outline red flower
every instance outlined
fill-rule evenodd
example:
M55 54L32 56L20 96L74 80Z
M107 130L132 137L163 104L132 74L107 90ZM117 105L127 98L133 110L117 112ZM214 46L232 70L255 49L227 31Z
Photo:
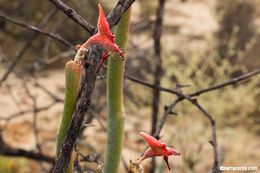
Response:
M123 53L115 43L115 37L110 30L109 24L108 23L106 19L106 17L100 4L98 4L99 14L98 22L97 26L98 30L98 33L92 36L82 45L77 47L78 51L81 48L87 48L92 44L97 44L102 46L106 49L117 54L123 59ZM103 62L107 59L108 55L106 52L102 57L101 63L100 66L101 66Z
M142 157L137 160L137 162L138 164L142 162L144 159L156 156L163 156L163 160L164 159L169 170L171 170L170 166L168 162L168 156L174 155L178 155L182 154L176 151L171 147L167 147L167 145L165 143L161 142L148 134L143 132L140 132L140 134L146 141L149 145L150 146L145 152L142 156Z

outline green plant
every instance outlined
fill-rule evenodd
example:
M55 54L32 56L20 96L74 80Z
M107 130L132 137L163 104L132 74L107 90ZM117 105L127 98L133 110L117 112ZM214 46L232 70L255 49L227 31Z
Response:
M79 89L82 72L83 71L80 61L81 63L81 58L83 57L85 49L81 49L84 51L78 51L78 52L75 57L75 61L70 61L66 63L65 70L66 75L65 76L65 96L64 103L63 116L62 116L59 128L57 135L56 144L56 157L58 157L62 143L64 140L68 132L69 125L71 121L73 113L76 103L76 101ZM71 159L67 172L71 172L72 171L72 167L73 159Z
M117 173L121 157L121 152L123 143L124 129L124 118L123 93L124 66L124 61L115 61L112 59L116 59L119 57L115 54L114 57L109 59L108 64L107 90L107 96L108 118L108 139L106 148L106 152L104 169L104 173ZM121 19L116 28L115 33L116 38L115 41L123 50L126 46L130 21L131 10L129 8L123 15Z

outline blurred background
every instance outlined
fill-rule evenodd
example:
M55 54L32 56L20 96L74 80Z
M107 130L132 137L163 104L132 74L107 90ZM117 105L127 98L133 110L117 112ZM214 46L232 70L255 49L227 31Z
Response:
M73 49L56 40L29 30L0 17L0 80L0 173L25 173L30 172L41 173L48 172L51 167L55 151L55 138L63 108L64 86L64 64L73 57L75 53ZM189 93L218 84L253 70L260 67L260 2L256 0L166 0L164 10L161 43L161 72L160 85L167 88L178 89L180 85L188 85L180 89L184 93ZM220 165L233 166L257 166L260 170L260 75L248 79L241 83L207 93L198 97L200 104L215 118L217 125L217 136ZM162 139L182 153L181 157L170 157L170 163L175 173L198 172L207 172L212 168L213 160L213 149L209 142L211 138L211 127L206 118L193 106L189 102L185 101L179 103L173 110L177 115L170 115L161 133ZM131 77L152 83L158 74L156 70L158 63L155 56L153 35L158 5L158 0L137 0L132 6L131 26L126 56L126 74ZM26 24L37 26L47 32L58 34L72 45L81 44L88 39L89 34L60 11L55 8L49 1L23 0L0 0L0 12L11 18ZM136 160L145 149L146 143L139 135L140 131L151 132L153 108L153 90L130 80L126 79L124 84L126 117L125 126L126 130L122 164L119 172L126 172L123 163L128 164L130 160ZM106 70L102 69L98 78L92 100L92 105L86 125L92 125L85 128L77 144L77 148L83 159L79 164L90 172L103 160L106 137ZM68 0L65 2L93 25L96 25L98 13L97 0ZM158 120L163 116L165 106L169 105L177 97L171 93L160 92L160 100L158 104ZM32 153L40 153L47 157L46 161L39 159L29 159L25 157L19 157L19 151L28 151ZM156 173L168 172L162 158L156 158ZM106 14L114 7L117 1L111 1L101 0L102 5ZM146 172L151 173L151 159L147 159L142 164ZM16 59L20 59L6 79L2 80L10 66Z

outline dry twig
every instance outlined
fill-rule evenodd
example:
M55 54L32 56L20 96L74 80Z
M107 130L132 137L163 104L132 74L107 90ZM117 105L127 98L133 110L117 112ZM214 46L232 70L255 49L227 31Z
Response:
M47 36L52 38L58 41L68 47L74 50L76 50L74 45L73 45L68 41L58 35L53 33L47 32L39 28L25 23L14 19L5 15L6 14L0 13L0 19L17 25L22 27L36 32Z
M28 39L27 41L17 54L16 56L4 74L1 78L0 81L0 86L1 88L2 83L6 80L12 71L14 70L15 66L19 63L23 56L30 47L33 41L37 38L38 34L38 32L34 32L36 33L31 34ZM49 12L46 16L41 22L38 27L39 28L43 29L56 14L57 13L57 9L53 9L53 10Z

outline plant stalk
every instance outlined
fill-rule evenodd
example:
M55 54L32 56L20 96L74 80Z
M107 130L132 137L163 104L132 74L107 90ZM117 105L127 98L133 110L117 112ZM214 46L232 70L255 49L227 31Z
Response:
M56 145L56 157L58 157L62 143L64 140L68 132L68 129L73 113L76 103L80 82L82 72L82 68L80 64L79 64L74 61L70 61L66 63L65 70L65 92L64 107L59 129L57 134ZM72 165L73 159L71 159L69 166L66 172L72 172Z
M119 166L121 158L121 153L123 144L124 130L124 121L125 113L124 115L123 94L123 90L124 68L124 63L126 62L120 60L120 58L115 54L114 57L110 57L108 61L108 66L107 89L107 97L108 119L108 138L106 147L106 151L104 169L104 173L117 173ZM115 30L115 42L121 49L125 49L127 41L130 22L131 9L129 8L122 16Z

